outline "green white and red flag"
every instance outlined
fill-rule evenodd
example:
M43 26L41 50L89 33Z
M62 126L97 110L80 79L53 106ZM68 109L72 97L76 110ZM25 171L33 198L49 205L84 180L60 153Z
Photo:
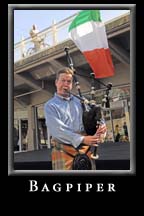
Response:
M76 16L72 22L69 27L69 35L70 37L79 49L82 52L93 71L95 75L95 78L103 78L111 76L115 75L114 74L114 68L110 51L107 38L105 26L103 22L101 21L100 12L99 10L86 10L82 11Z

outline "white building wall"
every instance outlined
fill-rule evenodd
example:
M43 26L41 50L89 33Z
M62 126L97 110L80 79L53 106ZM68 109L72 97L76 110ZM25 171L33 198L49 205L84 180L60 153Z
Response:
M117 64L114 66L115 70L115 74L114 76L103 79L100 80L103 81L105 83L111 82L114 85L120 85L130 83L130 66L122 63L118 63L120 64Z

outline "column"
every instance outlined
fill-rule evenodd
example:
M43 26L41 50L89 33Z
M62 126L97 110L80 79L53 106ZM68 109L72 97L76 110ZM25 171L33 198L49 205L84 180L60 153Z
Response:
M53 42L54 47L58 42L57 35L56 22L57 21L53 20L52 26L52 30Z
M28 151L34 150L36 149L35 142L36 142L35 137L35 133L36 135L35 130L36 130L35 127L35 121L34 108L33 106L29 106L28 109Z

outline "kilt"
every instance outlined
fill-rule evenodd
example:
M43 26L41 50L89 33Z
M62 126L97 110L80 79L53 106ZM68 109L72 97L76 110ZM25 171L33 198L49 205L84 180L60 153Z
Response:
M74 157L78 152L73 146L67 145L63 143L59 143L55 140L52 140L52 169L55 170L72 170L72 165ZM96 168L95 164L95 160L91 159L91 154L90 147L83 144L84 145L80 144L83 146L79 149L79 153L86 153L89 158L90 158L92 166L92 170L95 170Z

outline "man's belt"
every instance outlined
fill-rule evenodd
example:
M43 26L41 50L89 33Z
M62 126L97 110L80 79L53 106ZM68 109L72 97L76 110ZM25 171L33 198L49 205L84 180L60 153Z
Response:
M52 147L56 147L55 148L66 153L72 157L75 157L78 153L83 154L87 154L90 149L90 146L88 146L82 143L78 148L74 148L72 145L64 144L66 143L61 143L54 139L51 140Z

